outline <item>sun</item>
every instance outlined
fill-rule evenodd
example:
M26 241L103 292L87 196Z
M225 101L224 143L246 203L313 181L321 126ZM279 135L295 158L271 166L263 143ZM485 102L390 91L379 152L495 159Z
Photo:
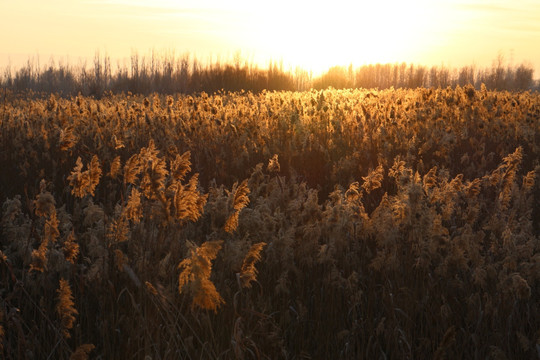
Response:
M450 0L431 1L427 0L356 0L313 1L297 0L274 0L270 2L239 0L222 1L216 0L91 0L104 5L107 14L116 11L121 12L121 16L115 16L116 25L103 30L91 28L93 32L102 31L101 37L109 39L114 38L122 43L108 46L120 54L132 48L143 49L178 49L189 52L205 61L207 57L217 56L227 61L231 54L242 53L242 57L263 67L276 60L292 68L299 67L318 75L336 65L341 66L401 62L422 63L428 50L441 49L437 33L451 17L445 18L441 6ZM89 40L94 39L93 33L85 35Z
M338 0L331 3L326 1L324 5L314 2L307 4L300 2L279 2L274 6L252 11L247 36L252 47L293 64L318 72L335 65L394 62L403 61L420 51L422 47L428 46L430 29L434 20L434 14L427 1L348 1Z

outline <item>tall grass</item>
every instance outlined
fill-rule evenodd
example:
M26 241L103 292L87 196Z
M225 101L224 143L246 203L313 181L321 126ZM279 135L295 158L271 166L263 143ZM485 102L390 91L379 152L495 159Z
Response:
M454 89L341 90L180 95L107 95L100 99L84 96L35 98L4 90L0 119L0 281L0 353L6 359L154 358L158 359L445 358L536 358L539 344L540 237L540 99L538 93L494 91L459 86Z

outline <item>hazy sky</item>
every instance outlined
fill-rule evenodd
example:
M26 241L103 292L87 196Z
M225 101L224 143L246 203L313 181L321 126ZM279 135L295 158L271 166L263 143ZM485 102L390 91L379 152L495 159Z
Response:
M170 53L180 56L187 52L203 60L220 57L225 60L230 59L238 50L244 58L265 65L270 59L283 60L285 64L298 65L318 71L336 65L395 62L403 61L428 65L458 66L472 64L482 67L491 65L493 60L501 53L507 62L516 64L527 62L535 68L535 78L540 77L540 0L471 1L435 0L305 1L283 0L264 1L202 0L0 0L0 65L17 67L30 57L39 57L40 64L48 64L51 58L76 65L83 59L92 59L96 51L110 56L115 64L118 59L127 59L136 51L141 55L148 55L152 49L159 54Z

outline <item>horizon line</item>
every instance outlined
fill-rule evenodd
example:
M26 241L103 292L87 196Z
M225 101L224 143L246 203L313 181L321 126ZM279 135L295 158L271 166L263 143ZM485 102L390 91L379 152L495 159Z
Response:
M67 54L63 56L51 54L47 61L41 62L42 55L38 53L33 55L18 53L12 54L0 52L0 70L4 73L8 70L20 71L37 60L40 71L46 70L52 66L57 67L63 65L68 67L81 66L85 69L92 66L96 60L103 61L107 58L111 65L115 63L114 70L118 71L130 66L134 55L141 61L157 59L160 64L169 60L173 63L177 63L186 59L191 66L194 61L204 66L225 65L235 65L235 62L239 62L242 68L246 66L261 70L266 70L277 64L285 72L304 71L313 76L319 77L327 73L334 68L347 68L351 66L355 69L371 66L382 65L397 65L418 66L428 68L445 68L453 71L471 67L476 70L491 69L499 60L504 68L516 68L520 66L525 66L533 70L533 80L540 80L534 76L539 74L532 64L532 59L516 62L512 59L508 60L500 53L492 60L491 65L480 65L474 62L464 65L453 65L442 62L438 65L425 63L402 61L366 63L352 62L330 65L321 70L315 70L301 65L288 62L282 58L270 58L263 62L254 60L254 56L243 54L241 50L233 51L226 55L220 54L207 54L203 56L198 55L194 52L185 51L181 52L174 49L160 50L152 49L143 54L135 48L129 56L110 56L106 50L97 49L92 56L75 56ZM12 63L12 56L19 57L18 65ZM1 58L7 58L7 61L2 61ZM76 60L74 65L73 60Z

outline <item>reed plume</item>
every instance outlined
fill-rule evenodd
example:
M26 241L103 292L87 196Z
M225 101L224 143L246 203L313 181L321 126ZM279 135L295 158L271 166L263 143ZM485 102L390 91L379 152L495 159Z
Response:
M135 224L139 223L143 215L142 213L141 194L137 189L138 188L133 187L127 203L122 213L126 219L130 220Z
M183 181L186 175L191 169L191 161L190 163L191 151L187 151L181 155L177 154L175 159L171 162L170 167L171 174L173 178L177 181Z
M71 125L60 131L59 147L61 151L66 151L70 149L75 146L77 138L76 137L73 132L73 128Z
M47 241L52 243L56 241L60 234L58 227L59 223L57 217L56 211L54 211L51 215L46 221L44 227L44 237Z
M530 191L534 186L535 182L536 172L535 170L531 170L524 176L523 181L522 188L526 191Z
M67 179L68 179L72 188L72 194L80 198L82 198L88 194L93 196L100 179L102 172L98 157L94 154L86 171L82 171L83 167L82 161L80 157L77 158L75 167Z
M383 179L384 175L384 170L382 164L380 164L377 168L369 173L368 176L361 178L365 181L362 185L362 187L368 194L372 191L376 189L381 187L381 183Z
M345 197L347 201L352 202L360 198L361 198L362 194L360 191L360 187L359 182L355 181L350 184L348 189L345 193Z
M69 234L63 245L63 251L65 259L71 263L74 264L77 257L79 253L79 246L76 240L75 236L75 232L72 230Z
M256 281L258 271L255 265L261 258L261 252L263 248L267 244L264 242L260 242L251 246L243 261L240 273L237 274L241 285L241 287L245 287L250 288L252 281Z
M275 154L274 155L269 161L267 168L268 172L273 173L279 173L280 171L280 165L278 160L278 156L279 155Z
M30 271L34 271L43 272L47 269L47 258L48 242L42 241L40 245L37 250L34 249L31 254L31 258Z
M129 225L127 218L125 216L121 216L117 218L112 220L109 225L107 231L107 239L113 243L117 243L124 242L128 240Z
M499 199L502 209L508 209L511 200L512 192L512 188L514 184L516 175L523 158L523 148L520 146L512 153L503 158L503 164L500 165L494 173L493 180L498 182L501 189L499 195Z
M175 190L174 197L174 203L176 211L176 218L179 220L186 220L197 221L202 214L204 206L208 198L208 194L202 194L197 190L198 180L198 174L196 173L191 178L187 186L187 187L179 183L173 184L176 186L171 186L171 189Z
M185 288L193 295L192 308L196 307L217 312L218 307L225 302L217 291L214 284L210 281L210 277L212 269L212 262L221 248L223 240L206 241L199 247L190 242L187 243L189 248L189 256L178 264L178 268L180 269L178 290L181 295Z
M134 154L127 160L124 166L124 184L135 184L138 178L138 176L142 169L140 160L138 154Z
M146 160L140 184L140 187L144 194L146 198L156 200L161 200L163 196L163 191L165 188L165 181L168 174L165 161L161 158L155 157Z
M30 270L33 271L44 272L47 268L47 256L49 245L50 243L54 243L59 236L57 213L56 210L54 197L49 192L45 191L45 183L43 180L40 186L42 191L38 194L35 201L33 202L36 215L45 218L44 233L37 251L35 248L31 254L31 259Z
M113 140L114 149L117 150L125 147L125 145L120 138L119 140L116 135L113 135L112 141Z
M36 215L42 217L50 217L54 213L56 213L55 205L56 203L54 197L48 192L44 191L36 196L36 200L34 202L34 210Z
M233 212L226 221L224 228L225 232L231 233L237 229L238 225L239 212L245 207L249 204L249 198L250 190L248 187L248 180L246 179L239 185L235 183L232 190L233 195L232 200L232 204Z
M69 330L71 330L73 326L76 319L75 317L78 313L75 307L73 300L72 292L70 287L68 281L61 278L59 282L59 288L57 289L58 297L58 301L56 307L56 311L60 319L61 323L62 333L65 338L70 338Z
M481 188L481 179L477 178L465 184L465 191L467 195L468 198L473 198L477 196L480 194Z
M437 176L436 174L437 170L437 166L431 168L425 176L424 174L423 181L423 185L424 189L427 193L428 190L437 186Z
M110 178L115 179L117 178L120 173L121 169L121 165L120 156L116 156L111 163L110 167L109 176Z

